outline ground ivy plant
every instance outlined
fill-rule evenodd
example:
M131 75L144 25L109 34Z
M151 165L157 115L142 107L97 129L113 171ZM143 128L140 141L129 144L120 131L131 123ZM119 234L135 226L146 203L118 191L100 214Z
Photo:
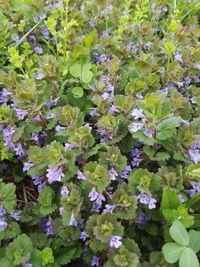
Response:
M196 0L59 0L7 0L0 3L0 151L0 267L71 267L75 266L128 267L199 267L200 198L200 3Z

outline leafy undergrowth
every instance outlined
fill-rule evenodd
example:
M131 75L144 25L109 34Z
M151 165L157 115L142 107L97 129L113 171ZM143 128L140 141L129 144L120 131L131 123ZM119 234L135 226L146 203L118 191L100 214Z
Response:
M26 267L93 266L116 267L199 267L198 259L200 246L199 232L200 228L200 68L200 3L196 0L156 0L62 0L58 1L22 0L0 1L0 53L1 57L0 82L0 178L0 266L5 267L21 266Z

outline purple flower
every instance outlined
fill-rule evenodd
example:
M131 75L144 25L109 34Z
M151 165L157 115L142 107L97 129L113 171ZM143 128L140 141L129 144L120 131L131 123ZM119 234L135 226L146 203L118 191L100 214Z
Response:
M106 204L105 206L105 210L104 208L103 213L112 213L116 206L117 205L112 205Z
M69 192L68 188L66 187L68 186L62 186L60 193L61 193L61 196L68 196Z
M86 239L90 236L84 231L82 231L80 235L80 239L84 241L86 241Z
M35 165L31 162L26 162L24 163L23 172L29 171L30 168L34 166Z
M47 175L46 175L48 179L48 181L50 184L57 181L59 182L62 180L60 179L64 177L64 175L62 167L56 166L57 167L49 168L47 170Z
M91 27L95 27L96 23L94 21L90 21L90 23L89 23Z
M19 40L19 36L18 35L14 35L13 37L12 35L12 40L17 43Z
M118 175L114 168L112 168L109 172L110 180L112 180L112 181L116 180L116 178Z
M200 149L191 149L190 148L189 153L193 162L196 164L200 162Z
M141 211L139 216L136 220L135 222L138 224L144 224L149 220L147 216Z
M79 170L77 172L77 179L82 180L86 180L86 178L83 173Z
M130 127L131 132L133 132L134 133L138 131L143 127L144 123L132 123L131 128Z
M17 116L19 120L23 120L28 114L27 110L22 109L18 108L13 104L12 106L15 111Z
M44 25L41 32L45 39L48 40L50 37L50 33L47 27L45 26Z
M183 203L185 202L185 201L182 195L183 194L178 194L178 197L182 204Z
M19 211L10 213L10 216L16 220L17 221L19 221L20 217L20 216L22 212L20 209Z
M91 261L91 266L95 266L98 267L99 265L100 258L96 256L93 256L92 260Z
M113 105L109 108L108 112L109 114L113 114L117 112L118 112L117 107L114 105Z
M177 61L183 63L182 55L177 51L174 53L174 57L175 61Z
M62 215L64 212L64 207L60 207L59 210L60 215Z
M6 221L4 219L0 219L0 232L5 231L8 225Z
M155 203L158 202L153 198L151 198L148 194L144 193L142 193L138 195L137 198L140 202L142 204L148 205L148 208L151 209L155 209L156 207Z
M14 133L15 132L14 127L8 126L7 127L3 129L3 133L5 144L7 148L8 149L9 149L13 148L12 137Z
M99 194L94 187L91 192L90 192L88 196L90 200L90 201L94 201L98 198Z
M37 122L41 122L41 118L40 115L36 115L34 118L35 121Z
M145 136L150 137L154 136L153 135L153 130L148 128L145 128L143 132Z
M121 239L122 241L122 237L118 236L111 236L110 241L110 247L119 248L122 244Z
M46 117L46 119L50 119L55 118L55 114L53 112L49 112Z
M68 151L73 149L74 148L78 147L78 145L67 143L65 143L65 148L64 146L65 151Z
M0 215L1 217L5 215L6 213L6 211L4 207L2 206L0 206Z
M7 103L9 99L9 97L11 94L12 93L8 92L6 88L3 88L1 92L0 93L0 103L2 104L3 103Z
M51 108L52 106L57 105L57 103L59 99L59 98L52 99L54 98L51 96L49 101L44 104L47 108Z
M35 53L39 55L40 55L44 52L43 51L42 47L38 46L37 45L34 49Z
M66 129L66 127L62 127L62 126L58 124L55 128L55 131L58 132L62 131Z
M39 72L36 76L36 80L42 80L45 76L46 75L42 72Z
M24 158L23 157L25 156L25 151L24 151L21 143L16 143L14 146L14 150L16 153L16 154L20 160Z
M120 174L121 178L126 179L128 179L128 176L132 169L131 170L131 166L127 166Z
M98 112L97 114L97 109L95 108L93 108L90 112L89 114L93 117L94 116L99 116Z
M56 236L57 234L53 228L52 219L50 215L48 218L43 220L41 226L43 230L46 234L48 236Z
M105 54L101 54L98 59L97 62L100 63L106 62L110 60L109 59L107 55Z
M196 190L196 192L200 192L200 182L191 182L191 184L194 190Z
M22 267L32 267L32 264L30 263L26 263L22 265L24 266Z
M78 223L75 218L73 212L72 212L69 224L70 226L74 226L77 227L78 225Z

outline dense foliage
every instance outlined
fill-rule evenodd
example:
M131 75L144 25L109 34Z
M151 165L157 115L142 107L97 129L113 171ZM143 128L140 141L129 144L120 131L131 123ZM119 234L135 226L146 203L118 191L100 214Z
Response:
M0 267L22 266L27 267L91 266L118 267L199 267L198 259L200 247L200 77L200 4L198 0L63 0L57 1L23 0L0 0L0 53L1 57L0 66L0 161Z

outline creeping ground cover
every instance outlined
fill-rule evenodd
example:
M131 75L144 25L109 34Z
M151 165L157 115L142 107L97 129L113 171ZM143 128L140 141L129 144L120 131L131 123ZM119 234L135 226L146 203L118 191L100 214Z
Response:
M199 267L200 245L200 2L195 0L9 0L0 0L0 267L7 267L137 267Z

